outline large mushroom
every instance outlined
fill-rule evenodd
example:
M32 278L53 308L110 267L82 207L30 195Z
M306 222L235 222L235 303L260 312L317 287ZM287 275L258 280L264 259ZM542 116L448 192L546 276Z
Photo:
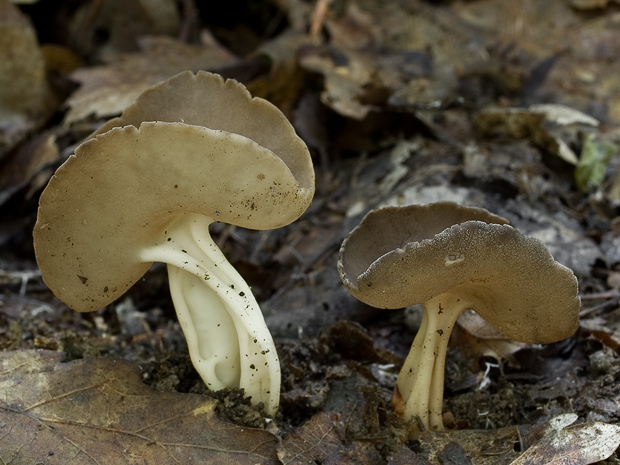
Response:
M458 316L464 309L472 309L509 338L528 343L548 343L564 339L577 331L580 304L577 281L571 270L555 261L540 240L524 236L507 224L506 220L483 209L464 207L451 202L440 202L424 206L388 207L371 211L342 243L338 265L343 284L356 298L374 307L395 309L423 303L423 319L408 356L399 374L394 399L395 409L408 419L418 418L426 429L443 429L442 410L445 355L450 334Z
M194 366L209 388L242 387L255 404L264 403L267 412L273 416L279 404L280 369L274 343L250 288L221 252L210 236L208 227L214 220L259 230L283 227L296 219L308 208L314 193L314 174L308 150L281 112L267 101L252 97L242 84L212 74L184 72L145 91L135 104L84 142L56 172L41 196L34 236L35 253L44 281L57 296L75 310L88 313L114 301L142 277L154 261L168 264L170 291Z

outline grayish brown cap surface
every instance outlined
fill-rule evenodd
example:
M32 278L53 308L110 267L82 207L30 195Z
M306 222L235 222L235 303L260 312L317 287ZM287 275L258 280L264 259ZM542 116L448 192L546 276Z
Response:
M269 121L278 128L263 127L264 137L271 133L283 139L266 148L243 135L183 123L145 122L139 126L115 127L86 141L57 171L41 196L38 216L34 231L35 252L45 282L59 298L78 311L92 311L108 304L120 296L147 271L151 264L140 262L140 251L165 239L166 226L185 212L199 213L213 219L253 229L269 229L283 226L297 219L309 205L314 193L314 176L309 152L281 112L267 102L254 99L237 83L224 83L220 77L208 79L209 90L203 98L222 89L232 89L233 101L245 102L247 112L230 118L251 121ZM162 100L160 107L165 108L175 106ZM191 104L200 107L202 102L194 100ZM191 80L194 74L181 73ZM295 159L293 170L287 163ZM227 128L238 128L236 122Z
M400 308L425 302L432 298L445 293L459 294L476 303L473 309L508 337L527 343L547 343L566 338L577 330L580 304L576 279L572 271L555 261L541 241L522 235L510 226L506 225L507 221L484 210L459 206L449 201L424 206L390 207L370 212L344 241L340 251L339 269L344 284L355 297L369 305L381 308Z

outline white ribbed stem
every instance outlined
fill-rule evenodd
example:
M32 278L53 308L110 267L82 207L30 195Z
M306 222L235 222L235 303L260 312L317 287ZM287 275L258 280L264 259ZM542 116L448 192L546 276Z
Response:
M458 317L463 310L471 307L471 301L446 293L433 298L425 303L422 324L415 338L410 352L406 359L397 381L398 388L405 404L404 417L410 419L418 417L426 429L443 430L442 412L444 373L447 347L451 332Z
M280 368L275 346L260 309L249 287L233 266L227 260L210 236L208 228L213 219L197 214L185 214L168 227L163 238L158 244L143 251L140 258L147 262L165 262L168 266L170 290L178 318L187 340L191 359L197 371L210 389L216 390L228 387L242 387L255 405L263 401L267 414L274 415L278 408L280 388Z

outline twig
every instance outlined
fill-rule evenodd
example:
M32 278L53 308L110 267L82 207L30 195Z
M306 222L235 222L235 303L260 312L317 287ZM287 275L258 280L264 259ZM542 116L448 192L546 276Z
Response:
M312 14L312 20L309 33L309 36L312 41L316 39L320 33L329 4L332 0L317 0L314 10Z

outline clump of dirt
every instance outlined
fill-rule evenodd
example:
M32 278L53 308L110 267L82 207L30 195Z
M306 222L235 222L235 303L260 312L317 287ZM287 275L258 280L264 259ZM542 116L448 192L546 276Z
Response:
M235 388L233 389L224 389L213 392L209 392L209 396L218 400L218 404L216 407L216 412L221 419L243 426L254 428L266 429L267 423L266 414L262 403L256 406L251 404L251 399L246 396L243 389Z

